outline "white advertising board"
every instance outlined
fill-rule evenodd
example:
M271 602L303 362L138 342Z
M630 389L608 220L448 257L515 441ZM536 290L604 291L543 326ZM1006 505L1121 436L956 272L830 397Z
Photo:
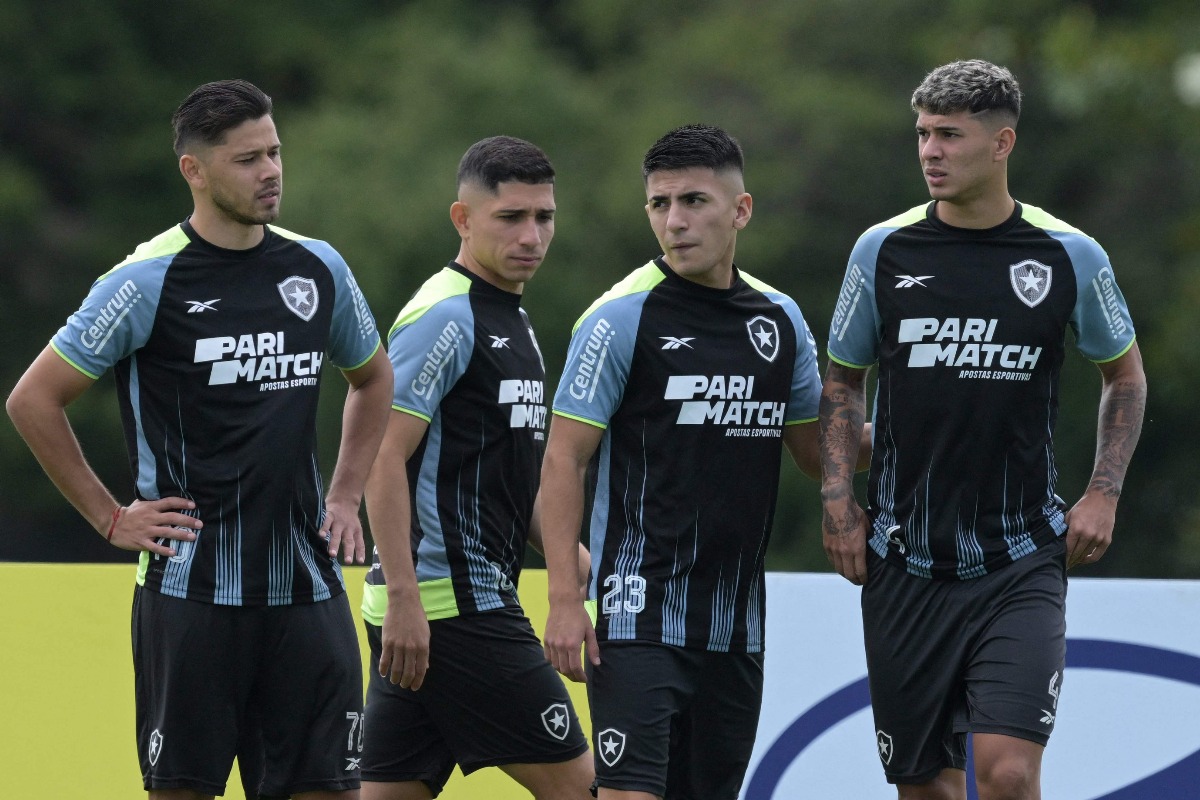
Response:
M1193 800L1200 797L1200 581L1154 581L1072 578L1068 591L1068 655L1055 728L1043 762L1043 796L1055 800ZM743 788L743 800L894 800L896 791L886 783L878 758L867 689L858 589L837 576L821 574L769 574L768 579L767 652L763 709L754 752ZM976 800L973 781L969 780L969 799Z

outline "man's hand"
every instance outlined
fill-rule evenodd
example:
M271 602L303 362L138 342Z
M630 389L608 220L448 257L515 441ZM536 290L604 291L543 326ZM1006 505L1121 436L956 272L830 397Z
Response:
M593 666L600 665L599 649L594 627L583 604L577 601L567 603L551 604L543 640L546 657L561 674L575 682L586 682L586 676L581 657L581 652L586 644L587 658Z
M147 501L136 500L121 511L112 530L111 544L122 549L133 551L146 551L169 557L176 556L176 550L165 544L161 544L156 540L163 539L190 542L197 538L195 531L203 527L202 521L178 510L195 510L195 502L176 496Z
M1116 499L1096 492L1087 492L1066 515L1066 521L1068 525L1067 542L1067 568L1082 564L1091 564L1100 560L1111 545L1116 513Z
M382 627L382 647L379 662L379 674L401 687L415 691L419 690L429 666L430 638L429 622L418 598L415 603L402 603L390 596Z
M365 541L361 521L359 517L359 503L330 497L326 499L325 514L319 533L327 541L329 557L336 559L340 545L343 552L344 562L348 565L352 563L364 564L366 557Z
M852 492L847 492L844 496L823 500L823 546L830 563L836 571L852 583L860 586L866 584L867 576L865 551L869 531L867 517L854 498Z

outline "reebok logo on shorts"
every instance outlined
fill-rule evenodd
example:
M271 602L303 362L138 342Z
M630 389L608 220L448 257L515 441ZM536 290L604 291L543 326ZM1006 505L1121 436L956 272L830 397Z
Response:
M626 740L626 735L614 728L607 728L599 734L597 738L599 754L604 763L610 767L614 766L621 758L624 752Z
M554 703L545 709L541 715L542 723L549 734L560 741L565 739L570 729L569 722L569 713L565 703Z

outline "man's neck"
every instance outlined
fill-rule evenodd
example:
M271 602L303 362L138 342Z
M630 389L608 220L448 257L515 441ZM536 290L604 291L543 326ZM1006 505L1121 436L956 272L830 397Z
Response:
M261 243L265 235L265 226L260 224L249 225L231 220L225 216L197 207L190 218L191 226L204 240L218 247L233 250L248 250Z

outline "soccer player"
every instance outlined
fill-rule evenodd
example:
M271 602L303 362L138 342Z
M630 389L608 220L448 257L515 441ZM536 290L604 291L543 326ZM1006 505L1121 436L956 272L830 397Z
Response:
M524 285L540 267L554 233L554 170L544 153L530 142L499 135L473 144L461 159L450 217L462 240L456 259L426 281L401 311L389 335L389 352L395 371L393 410L367 489L367 506L377 552L364 590L363 614L371 650L363 772L365 800L411 800L438 796L457 762L465 773L496 765L541 800L585 800L594 774L588 749L564 684L544 658L541 646L519 603L516 589L527 542L541 547L535 503L546 431L545 372L536 338L521 302ZM577 552L577 561L586 566L586 552Z
M1106 253L1093 239L1038 208L1017 202L1009 195L1006 166L1015 144L1022 93L1009 70L975 59L947 64L930 73L912 95L920 162L932 201L867 230L853 249L831 327L821 411L825 548L837 572L863 587L862 605L869 676L880 759L900 798L965 798L966 735L971 733L979 797L983 800L1039 798L1041 756L1054 725L1064 668L1066 568L1099 560L1111 544L1116 504L1142 422L1147 387L1131 320ZM1055 494L1056 472L1052 446L1065 333L1069 326L1083 355L1097 364L1102 378L1097 453L1091 480L1082 498L1068 512ZM878 363L868 514L854 500L850 474L865 413L864 375Z
M357 797L362 685L357 639L336 556L340 548L347 563L366 560L358 509L364 483L386 424L391 374L372 316L345 262L331 246L275 227L283 189L280 147L269 97L249 82L234 80L206 84L193 91L174 113L175 152L195 203L191 217L149 241L94 283L86 299L19 380L6 405L14 423L56 486L97 531L116 547L141 552L132 622L138 748L145 788L156 800L193 800L223 793L236 749L262 746L262 794L312 798ZM129 503L118 502L87 464L63 410L112 366L115 371L135 492ZM318 384L327 357L349 380L338 461L325 497L315 447Z
M819 389L815 344L795 302L734 266L735 238L751 219L752 199L744 188L742 147L720 128L690 124L667 133L646 153L642 168L650 223L664 254L634 271L595 302L577 322L555 401L541 489L550 604L545 640L547 659L574 681L588 678L599 798L736 798L753 746L761 702L763 672L764 558L775 508L782 444L807 474L818 475L817 424ZM595 629L582 602L574 552L584 514L585 477L599 451L589 527L593 565L589 593L599 604ZM586 642L588 676L579 654Z

